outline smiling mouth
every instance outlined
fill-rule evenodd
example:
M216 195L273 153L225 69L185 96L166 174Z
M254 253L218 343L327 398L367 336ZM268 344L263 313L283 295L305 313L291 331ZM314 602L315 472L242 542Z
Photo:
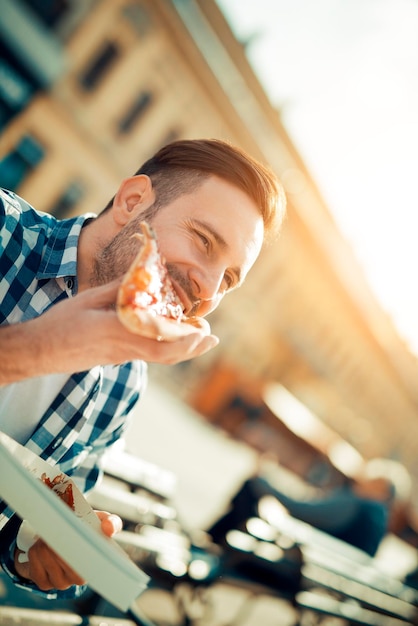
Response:
M200 305L201 301L200 299L195 299L192 301L189 297L187 293L184 289L179 283L172 279L173 288L176 293L178 300L181 305L183 309L183 314L188 317L191 317L195 315Z
M190 308L188 305L188 301L186 295L184 291L177 283L177 282L170 277L171 285L174 292L176 296L177 302L182 309L184 315L188 315L188 308Z
M196 300L190 309L188 313L188 315L189 317L196 316L198 311L198 309L202 301L200 300Z

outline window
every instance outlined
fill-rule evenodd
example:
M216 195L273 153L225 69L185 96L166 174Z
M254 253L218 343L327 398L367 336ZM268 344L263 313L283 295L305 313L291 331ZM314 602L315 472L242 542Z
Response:
M45 155L45 148L32 136L28 134L23 136L15 148L0 161L0 186L15 192L29 174L34 170L43 159Z
M83 182L78 180L72 180L62 194L49 209L49 212L59 219L66 217L69 212L73 209L85 194L85 186Z
M29 103L37 87L35 80L29 74L8 48L0 42L0 128L4 126Z
M128 133L132 128L151 106L154 99L154 97L152 93L148 91L142 91L139 95L125 115L119 122L119 132L122 134Z
M112 42L108 42L100 51L80 78L80 83L86 91L91 91L95 89L103 79L110 69L114 64L119 56L119 51L117 46Z
M10 65L2 59L0 59L0 99L7 107L13 111L19 111L27 104L31 97L33 89L29 82Z

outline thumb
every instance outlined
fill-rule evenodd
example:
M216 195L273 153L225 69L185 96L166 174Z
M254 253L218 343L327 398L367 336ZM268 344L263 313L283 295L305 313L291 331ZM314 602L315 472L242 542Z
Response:
M100 286L89 289L85 292L85 298L88 299L92 306L96 308L105 308L110 306L114 306L117 298L117 293L123 278L119 278Z
M108 536L112 536L121 530L122 530L122 522L121 518L117 515L109 513L105 511L96 511L95 512L101 522L101 527L103 532Z

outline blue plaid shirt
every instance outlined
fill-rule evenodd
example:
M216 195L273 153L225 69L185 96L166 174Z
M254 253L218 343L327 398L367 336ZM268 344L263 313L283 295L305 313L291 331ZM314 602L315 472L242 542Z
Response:
M127 426L129 413L137 402L146 383L146 364L140 360L116 366L98 366L90 370L71 375L36 427L26 446L48 462L59 465L61 470L72 476L82 490L87 491L95 485L100 473L98 462L103 452L123 434ZM18 323L38 316L50 306L73 295L77 289L77 245L81 229L86 220L95 218L93 213L60 221L48 214L36 211L26 202L12 192L0 190L0 325ZM11 516L13 512L0 500L0 520Z

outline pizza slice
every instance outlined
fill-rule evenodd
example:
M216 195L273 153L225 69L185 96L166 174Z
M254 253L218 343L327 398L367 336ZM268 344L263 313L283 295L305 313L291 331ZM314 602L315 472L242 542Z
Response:
M53 491L74 511L74 498L72 484L70 480L63 474L58 474L55 478L51 480L44 471L41 477L43 483L49 487Z
M136 235L141 241L142 245L140 250L127 272L118 291L116 307L118 316L122 323L131 331L142 336L160 340L171 341L193 332L197 329L205 335L210 334L210 327L207 321L199 317L186 317L183 312L183 306L174 289L163 259L159 251L155 233L148 223L142 221L141 225L142 235Z

